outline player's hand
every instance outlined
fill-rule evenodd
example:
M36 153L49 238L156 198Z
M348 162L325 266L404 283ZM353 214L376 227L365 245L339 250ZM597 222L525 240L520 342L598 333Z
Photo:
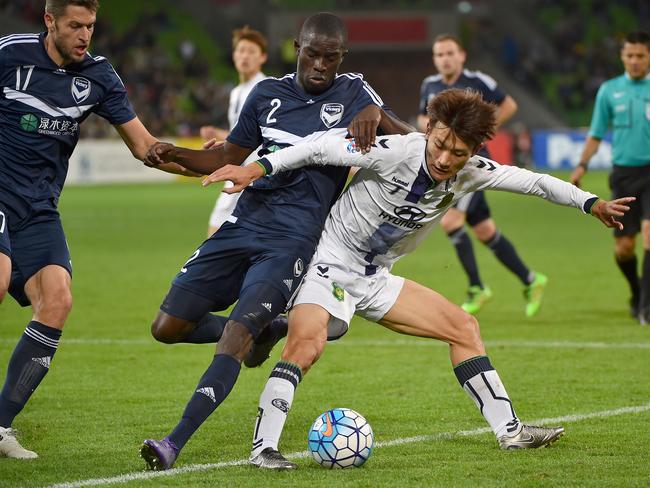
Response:
M615 219L624 215L630 208L628 204L636 200L636 197L625 197L609 201L599 200L594 204L590 212L594 216L600 220L605 225L609 228L616 228L619 230L623 230L623 224Z
M574 185L579 188L581 187L581 179L587 170L582 166L578 165L571 174L570 176L570 180L568 181Z
M228 188L224 188L222 192L230 194L239 192L246 188L252 182L264 176L264 170L258 163L252 163L245 166L231 165L227 165L217 170L205 178L202 183L203 186L207 186L213 183L223 181L231 181L234 187Z
M143 161L146 166L153 167L166 163L173 162L176 154L176 148L172 143L156 142L149 148Z
M357 114L348 127L348 131L355 139L357 145L363 154L368 153L375 142L377 129L381 120L381 109L376 105L370 104Z
M213 150L217 149L225 144L225 140L219 140L214 138L205 142L202 147L205 150L209 149L213 149Z

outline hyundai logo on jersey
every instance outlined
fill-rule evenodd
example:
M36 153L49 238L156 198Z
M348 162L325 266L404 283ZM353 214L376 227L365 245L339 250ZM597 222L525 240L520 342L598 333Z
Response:
M341 121L343 117L344 111L344 106L339 103L327 103L322 105L320 115L321 119L325 125L329 128L333 127Z
M395 215L409 222L416 222L421 220L426 216L425 212L418 208L413 206L402 206L394 208Z
M91 83L88 79L80 77L74 77L72 81L71 89L74 100L78 104L82 102L88 98L90 94L91 90Z

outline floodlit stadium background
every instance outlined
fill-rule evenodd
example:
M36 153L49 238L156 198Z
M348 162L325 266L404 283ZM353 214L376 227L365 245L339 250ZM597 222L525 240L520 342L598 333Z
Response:
M308 2L292 0L186 0L181 3L167 0L151 1L109 0L102 2L91 53L108 57L124 81L135 109L152 134L169 137L197 137L200 125L209 124L227 127L227 94L238 80L230 56L230 36L233 29L246 24L266 34L269 40L269 61L264 69L267 74L279 75L296 70L292 41L306 15L323 10L335 12L345 20L349 30L350 50L341 71L361 72L399 117L414 122L418 107L420 83L425 76L435 73L431 60L432 38L445 31L459 35L469 53L465 68L484 71L518 102L519 110L490 145L495 160L548 170L568 169L577 163L595 94L603 80L623 72L619 57L620 40L628 31L649 27L650 3L640 0L610 2L598 0L570 1L527 0L513 1L361 1L323 0ZM82 143L73 158L69 182L161 178L112 155L112 151L126 155L121 145ZM42 31L43 0L6 0L0 3L0 34ZM82 138L116 138L114 130L94 115L82 127ZM591 163L590 168L609 168L610 146L607 139ZM107 166L106 159L113 160L116 167Z

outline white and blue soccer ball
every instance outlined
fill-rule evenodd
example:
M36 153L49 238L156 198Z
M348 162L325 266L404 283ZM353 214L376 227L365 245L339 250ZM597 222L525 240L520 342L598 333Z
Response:
M321 414L314 422L310 429L308 439L308 447L315 461L326 468L341 468L358 467L364 464L372 452L374 437L371 426L363 416L353 410L345 408L335 408Z

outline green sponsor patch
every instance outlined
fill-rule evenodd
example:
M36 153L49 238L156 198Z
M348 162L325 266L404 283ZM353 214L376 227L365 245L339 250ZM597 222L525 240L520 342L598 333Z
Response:
M344 299L344 290L338 283L334 282L332 282L332 289L333 287L332 293L335 298L339 301L343 301Z
M33 132L37 130L38 126L38 119L35 115L31 114L26 114L21 117L20 124L21 128L25 131L29 132Z

